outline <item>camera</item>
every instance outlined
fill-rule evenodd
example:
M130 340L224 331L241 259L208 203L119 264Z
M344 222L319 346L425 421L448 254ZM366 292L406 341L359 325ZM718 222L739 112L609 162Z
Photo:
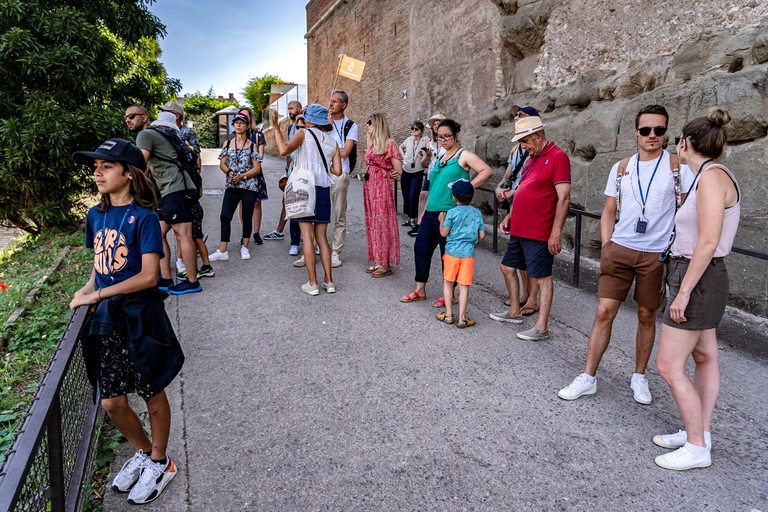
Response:
M415 168L415 162L411 162L410 166L412 169Z

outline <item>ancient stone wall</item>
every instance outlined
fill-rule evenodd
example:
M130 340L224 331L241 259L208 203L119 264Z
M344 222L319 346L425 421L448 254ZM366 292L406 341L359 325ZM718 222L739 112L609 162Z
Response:
M499 22L502 49L502 80L506 94L490 103L485 111L475 150L501 175L514 129L509 110L513 104L530 104L539 110L547 126L547 136L570 154L572 165L572 204L595 213L602 210L607 175L614 162L637 151L633 130L635 114L642 106L659 102L671 113L669 136L674 137L688 120L705 115L712 106L725 107L733 118L727 126L730 144L722 161L735 171L743 190L742 219L735 245L768 253L766 162L768 163L768 2L748 1L738 4L721 0L666 2L655 0L617 3L598 0L490 0L504 11ZM729 257L732 303L758 315L768 316L768 263L734 254ZM582 242L585 254L599 258L599 227L596 221L587 223Z

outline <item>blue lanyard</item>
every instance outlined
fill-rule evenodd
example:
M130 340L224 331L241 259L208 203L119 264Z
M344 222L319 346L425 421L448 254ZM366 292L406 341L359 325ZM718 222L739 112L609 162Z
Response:
M332 121L334 130L338 134L340 143L345 145L345 138L344 140L343 130L345 123L345 118L342 118L340 126L342 127L337 129L337 125L335 121Z
M135 200L130 203L119 225L113 249L106 268L108 274L111 280L114 281L111 270L114 262L115 254L124 222L130 212L135 201ZM102 230L102 241L105 250L108 250L106 234L106 224L108 212L104 212L104 216Z
M643 193L640 180L639 165L639 152L636 161L636 171L637 175L638 187L640 192L642 207L642 212L644 216L645 211L646 201L649 194L650 188L660 163L660 162L664 155L663 151L657 162L650 180L647 187L645 197Z
M550 143L548 142L542 149L539 153L533 160L531 164L528 168L523 174L520 178L519 183L521 184L526 176L528 175L539 158L544 154L546 154L544 150ZM550 151L548 149L547 153Z

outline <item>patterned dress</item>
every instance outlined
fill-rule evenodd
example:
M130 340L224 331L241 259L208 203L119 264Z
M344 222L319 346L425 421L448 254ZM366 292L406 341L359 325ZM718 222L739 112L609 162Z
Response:
M397 145L391 138L387 143L387 153L375 156L373 146L369 148L365 155L369 179L364 182L364 203L366 231L368 242L368 260L377 265L400 264L399 233L392 189L389 172L393 169L392 159L402 160Z

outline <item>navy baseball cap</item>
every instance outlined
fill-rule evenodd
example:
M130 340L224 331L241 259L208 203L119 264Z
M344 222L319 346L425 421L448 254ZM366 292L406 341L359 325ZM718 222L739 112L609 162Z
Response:
M463 201L468 201L472 199L474 195L474 188L468 180L464 179L460 179L456 181L449 184L448 186L451 190L454 196Z
M104 142L93 151L89 152L84 151L80 151L73 153L72 157L75 162L83 165L92 166L95 159L114 162L127 163L134 166L143 171L147 168L147 162L141 150L137 146L126 140L117 138L113 138Z
M540 116L537 110L530 106L520 106L514 105L512 108L512 114L516 116L518 111L524 111L528 116L535 117L540 117Z

